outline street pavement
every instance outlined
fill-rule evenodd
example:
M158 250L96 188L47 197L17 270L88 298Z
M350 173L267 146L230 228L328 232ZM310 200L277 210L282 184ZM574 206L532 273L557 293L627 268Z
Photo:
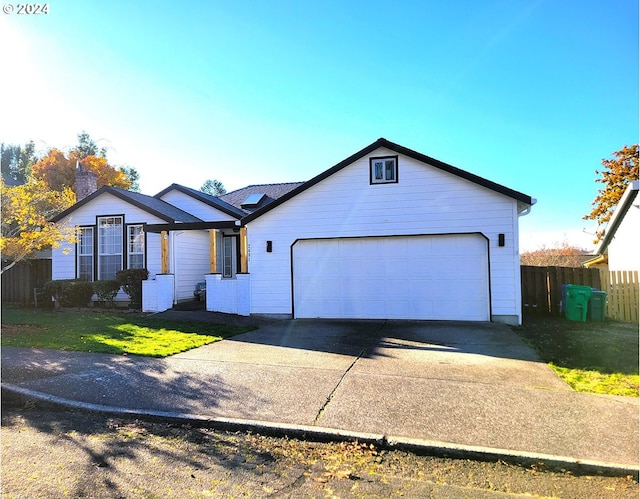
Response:
M196 423L315 438L354 439L440 455L525 462L540 461L579 470L638 475L638 398L575 393L505 325L488 323L415 321L263 320L257 330L163 359L8 347L2 347L2 396L23 396L76 408L123 414L180 419ZM222 316L205 312L190 312L190 319L219 320ZM160 316L176 318L180 312L167 312Z

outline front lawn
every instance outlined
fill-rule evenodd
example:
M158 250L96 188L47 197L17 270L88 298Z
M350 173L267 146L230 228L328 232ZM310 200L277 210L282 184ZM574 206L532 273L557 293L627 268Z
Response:
M524 325L512 329L525 340L556 373L576 391L639 397L639 342L638 325L612 321L596 322L571 322L563 318L537 317L524 317Z
M119 311L80 310L45 311L42 310L2 307L2 323L1 346L38 348L118 354L130 354L153 357L164 357L188 350L254 329L250 326L235 326L193 321L169 321L156 317L143 314Z

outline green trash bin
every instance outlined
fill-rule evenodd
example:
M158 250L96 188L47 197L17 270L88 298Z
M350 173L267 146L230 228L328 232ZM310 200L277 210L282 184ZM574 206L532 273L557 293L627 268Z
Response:
M586 322L587 318L588 306L589 299L592 291L589 286L573 285L570 284L565 286L565 316L567 320Z
M604 321L606 316L606 293L602 291L598 290L592 290L591 293L588 304L588 317L590 321Z

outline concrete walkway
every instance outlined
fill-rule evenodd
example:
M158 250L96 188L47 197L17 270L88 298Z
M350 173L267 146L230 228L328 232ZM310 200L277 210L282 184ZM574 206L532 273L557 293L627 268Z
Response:
M498 324L412 321L356 321L286 320L263 322L258 330L160 360L137 357L3 347L2 352L2 383L4 395L17 394L86 409L184 419L200 423L327 438L351 438L454 456L476 457L524 462L541 461L584 470L638 474L638 398L573 393L508 327ZM214 315L201 312L210 320Z

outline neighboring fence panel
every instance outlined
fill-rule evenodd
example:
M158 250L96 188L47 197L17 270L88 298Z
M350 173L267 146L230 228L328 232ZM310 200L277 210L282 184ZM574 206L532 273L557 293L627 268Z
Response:
M49 259L38 259L36 260L25 260L18 263L14 266L3 273L1 277L1 297L3 303L18 303L24 305L30 305L34 303L34 288L39 288L52 278L52 261Z
M550 296L551 314L557 316L561 315L562 285L567 284L581 285L588 286L592 288L601 289L600 274L598 270L593 268L555 267L548 267L549 277L549 290Z
M602 285L601 289L607 293L607 317L615 320L638 323L639 321L639 279L637 271L614 271L600 270Z
M601 289L600 272L596 269L565 267L551 267L521 266L522 307L524 315L533 314L560 316L561 312L562 284L576 284Z
M523 315L534 314L560 316L561 312L560 306L562 294L562 284L572 284L583 285L602 290L607 294L607 305L606 312L607 318L627 322L639 323L640 297L639 277L637 271L616 271L612 272L590 268L521 266L522 297Z

